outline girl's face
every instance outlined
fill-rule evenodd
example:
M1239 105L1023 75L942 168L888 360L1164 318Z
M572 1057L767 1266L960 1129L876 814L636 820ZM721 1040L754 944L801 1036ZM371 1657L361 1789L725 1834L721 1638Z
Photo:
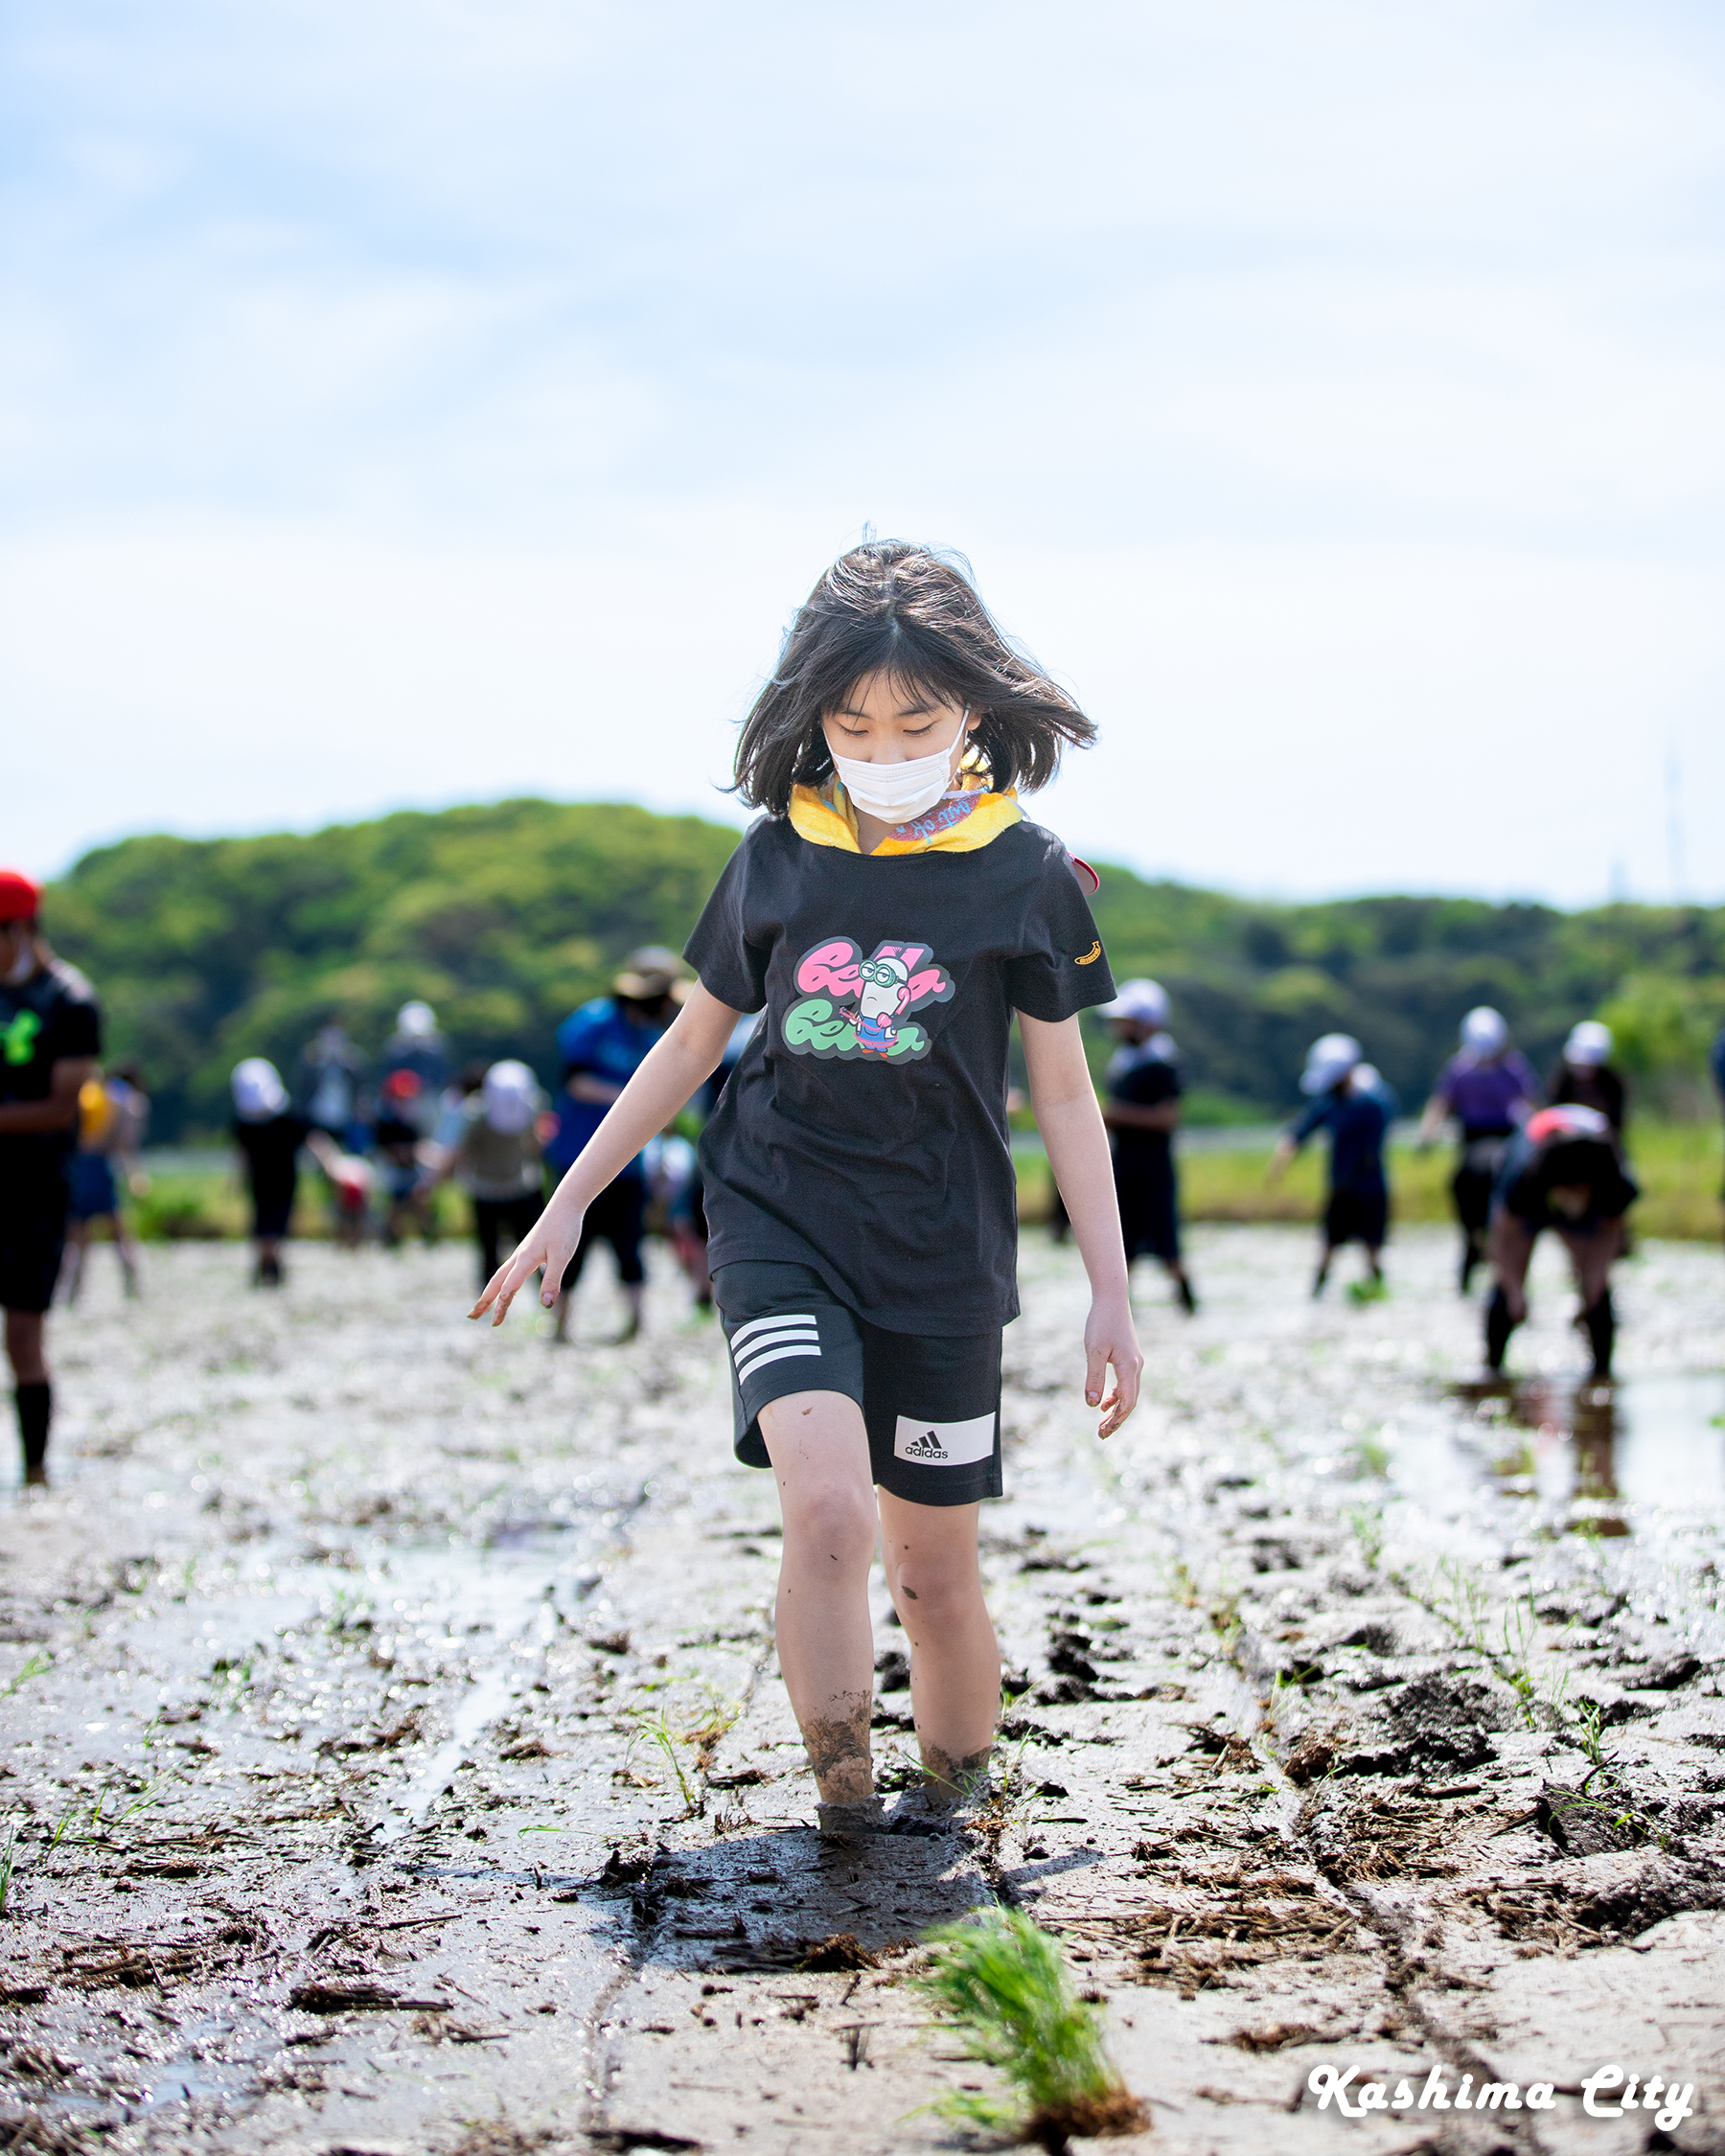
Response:
M951 745L950 771L954 777L969 739L980 721L975 714L965 719L961 705L928 691L894 682L886 673L877 672L855 683L841 706L821 721L829 751L860 761L886 765L928 756Z

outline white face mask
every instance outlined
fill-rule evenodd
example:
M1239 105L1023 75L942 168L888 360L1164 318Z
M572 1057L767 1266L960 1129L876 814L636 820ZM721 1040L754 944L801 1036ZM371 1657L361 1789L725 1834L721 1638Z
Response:
M941 799L951 786L953 751L964 735L969 707L961 714L958 732L946 747L931 754L894 763L880 764L842 756L828 747L836 770L857 809L896 825L920 815Z

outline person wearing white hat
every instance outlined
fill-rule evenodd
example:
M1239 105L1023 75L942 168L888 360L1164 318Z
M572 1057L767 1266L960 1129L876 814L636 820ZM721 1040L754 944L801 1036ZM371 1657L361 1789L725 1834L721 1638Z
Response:
M468 1194L472 1207L481 1289L498 1269L502 1238L518 1245L537 1224L543 1206L542 1148L538 1128L548 1104L531 1068L513 1058L490 1065L470 1087L462 1107L462 1119L447 1171Z
M304 1118L291 1111L288 1093L273 1063L263 1057L247 1057L235 1067L229 1082L234 1112L232 1130L250 1191L253 1214L251 1235L255 1248L254 1287L280 1287L284 1280L280 1248L288 1234L296 1190L299 1149L305 1144L333 1176L339 1165L339 1151L323 1132L313 1132Z
M1153 979L1136 978L1123 983L1115 1000L1099 1009L1119 1045L1107 1067L1103 1120L1112 1135L1115 1179L1128 1269L1139 1254L1157 1258L1172 1279L1183 1310L1196 1314L1196 1298L1183 1262L1179 1230L1177 1177L1171 1143L1179 1123L1182 1088L1176 1044L1164 1029L1169 1008L1166 993Z
M385 1043L380 1061L380 1088L392 1101L394 1116L410 1130L416 1142L433 1136L439 1101L449 1075L449 1055L447 1042L439 1030L433 1009L426 1002L416 998L403 1003L397 1015L397 1029ZM390 1084L407 1072L418 1082L413 1088Z
M1614 1040L1609 1028L1599 1021L1586 1020L1576 1024L1568 1035L1549 1089L1552 1105L1577 1105L1591 1108L1603 1114L1620 1141L1623 1133L1626 1106L1626 1087L1621 1074L1613 1066Z
M1383 1160L1383 1145L1397 1106L1394 1093L1364 1059L1361 1044L1353 1037L1339 1033L1322 1036L1311 1045L1300 1083L1311 1103L1280 1137L1267 1171L1268 1181L1276 1181L1302 1145L1320 1129L1327 1130L1330 1143L1328 1188L1322 1223L1322 1247L1312 1293L1322 1296L1336 1250L1353 1240L1364 1245L1368 1280L1353 1292L1358 1299L1385 1293L1380 1255L1388 1231L1389 1194Z
M1474 1271L1484 1262L1493 1186L1514 1135L1538 1104L1539 1083L1530 1063L1510 1044L1507 1024L1497 1010L1484 1004L1468 1012L1460 1023L1460 1051L1444 1066L1428 1103L1417 1134L1420 1144L1430 1144L1451 1117L1460 1127L1460 1148L1450 1188L1462 1238L1459 1281L1460 1295L1467 1296Z

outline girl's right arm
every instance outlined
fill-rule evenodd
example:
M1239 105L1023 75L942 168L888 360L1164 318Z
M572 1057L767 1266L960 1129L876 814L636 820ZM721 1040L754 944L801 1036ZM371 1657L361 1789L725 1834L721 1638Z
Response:
M650 1051L557 1188L537 1225L488 1284L470 1315L476 1319L490 1308L494 1325L501 1323L518 1291L542 1266L541 1302L549 1308L555 1301L566 1267L579 1242L584 1213L655 1134L663 1129L694 1095L717 1067L741 1014L718 1001L698 981L673 1024Z

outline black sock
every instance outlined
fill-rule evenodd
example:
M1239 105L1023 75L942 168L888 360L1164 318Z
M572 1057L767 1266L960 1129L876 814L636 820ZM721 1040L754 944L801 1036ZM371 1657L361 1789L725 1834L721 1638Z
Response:
M49 1381L18 1385L15 1391L15 1403L26 1473L39 1471L44 1465L48 1444L52 1407L52 1389Z
M1593 1377L1602 1380L1610 1378L1615 1338L1615 1313L1609 1289L1595 1303L1583 1310L1583 1319L1593 1355Z
M1501 1372L1507 1344L1517 1321L1510 1315L1508 1302L1501 1287L1496 1287L1493 1292L1485 1312L1485 1356L1487 1366L1494 1372Z

